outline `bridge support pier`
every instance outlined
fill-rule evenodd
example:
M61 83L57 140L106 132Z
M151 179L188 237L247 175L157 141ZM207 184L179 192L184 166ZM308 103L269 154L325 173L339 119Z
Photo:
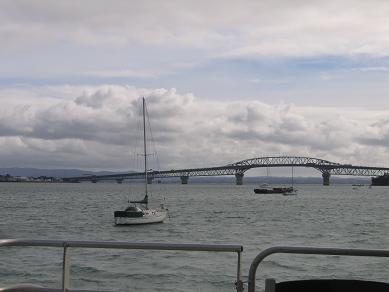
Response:
M181 184L188 184L189 176L180 176L181 182Z
M323 181L323 185L325 186L329 186L330 184L330 176L331 176L329 172L323 172L322 175Z
M242 173L236 173L235 175L236 181L236 185L243 185L243 180L244 174Z
M124 179L116 179L116 181L118 184L122 184L123 180Z
M154 177L147 177L147 184L152 184L153 178Z

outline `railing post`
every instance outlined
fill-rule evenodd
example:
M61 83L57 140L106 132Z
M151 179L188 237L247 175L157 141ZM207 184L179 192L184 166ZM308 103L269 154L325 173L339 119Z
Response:
M62 288L64 292L69 288L70 280L70 258L68 250L68 245L65 241L64 245L63 256L63 264L62 283Z
M237 280L235 284L237 292L243 292L243 283L241 280L241 256L244 248L240 245L205 244L193 244L171 243L159 243L117 242L95 241L81 241L45 240L2 239L0 240L0 247L7 246L34 246L55 247L63 249L62 276L62 286L59 290L64 292L68 292L70 288L70 269L71 265L70 254L70 248L103 248L116 249L139 250L181 251L212 252L231 252L238 254L237 265Z
M265 292L275 292L275 286L276 284L275 279L271 278L269 279L265 279Z
M244 288L243 283L241 279L241 253L239 250L238 254L237 271L237 279L236 284L235 282L237 292L243 292Z
M389 250L377 250L355 249L328 248L314 247L296 247L280 246L276 246L264 250L257 255L252 262L250 266L248 278L248 292L255 292L256 272L259 265L264 259L270 255L277 253L290 254L304 254L327 255L352 256L358 256L385 257L389 257ZM267 292L267 290L264 291Z

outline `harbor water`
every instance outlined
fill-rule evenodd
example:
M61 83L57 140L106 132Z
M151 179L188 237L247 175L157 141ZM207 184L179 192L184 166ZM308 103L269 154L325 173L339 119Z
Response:
M163 224L115 227L113 223L113 212L126 206L129 194L137 199L142 198L142 184L88 183L73 184L1 183L0 188L0 238L117 241L222 244L240 244L244 246L242 265L243 280L247 281L248 269L253 258L263 249L276 245L389 249L389 187L353 187L349 185L322 186L318 185L297 185L298 196L268 195L253 194L254 185L210 184L152 184L151 205L158 206L162 201L169 208L170 218ZM86 249L71 249L71 288L114 289L118 291L235 291L237 254L199 252ZM262 290L265 278L273 277L278 281L296 279L325 278L349 278L388 281L389 269L389 259L324 256L275 255L268 258L259 268L257 274L258 289ZM20 247L1 247L0 252L0 287L23 283L29 283L52 287L61 287L62 250L54 248Z

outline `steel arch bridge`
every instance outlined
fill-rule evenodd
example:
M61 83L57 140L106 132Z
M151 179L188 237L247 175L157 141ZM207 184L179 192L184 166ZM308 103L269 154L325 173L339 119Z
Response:
M389 173L389 168L364 166L356 166L349 164L345 164L337 163L317 158L298 156L271 156L267 157L252 158L240 161L227 165L214 167L164 170L160 171L153 170L148 172L147 176L150 184L154 178L163 178L180 177L183 184L187 184L190 176L219 176L234 175L236 179L236 183L239 185L243 184L244 173L248 170L253 168L276 167L309 167L318 170L322 175L324 185L329 185L330 175L370 176L377 176ZM126 179L140 179L144 178L144 172L130 172L120 174L93 176L89 176L66 178L62 180L69 182L91 181L95 182L103 180L115 180L119 183Z

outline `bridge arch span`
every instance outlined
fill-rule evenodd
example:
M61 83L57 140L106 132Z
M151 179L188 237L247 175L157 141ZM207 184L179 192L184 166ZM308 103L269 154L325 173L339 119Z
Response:
M280 167L292 166L311 167L316 168L320 170L324 168L329 168L338 166L341 164L333 162L317 158L298 156L270 156L264 157L252 158L236 162L232 164L232 166L252 168L259 167L273 167L277 166Z
M179 169L156 171L150 171L147 177L156 178L181 177L183 183L187 183L189 178L193 176L208 176L231 175L235 175L237 184L242 184L244 173L250 169L254 168L273 167L308 167L313 168L322 173L323 180L323 184L328 185L329 181L331 175L375 176L389 174L389 168L381 167L357 166L349 164L341 164L322 159L302 156L270 156L264 157L252 158L221 166L185 169ZM96 175L80 177L64 178L64 181L74 182L87 181L107 180L141 179L146 175L142 172L136 172L134 173L124 173L96 176Z

